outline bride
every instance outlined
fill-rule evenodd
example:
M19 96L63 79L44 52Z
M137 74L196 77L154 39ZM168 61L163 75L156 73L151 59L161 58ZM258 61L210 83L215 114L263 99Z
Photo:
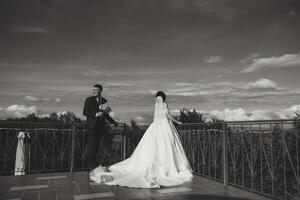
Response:
M133 153L128 159L112 165L106 169L100 165L100 166L91 171L89 175L91 180L99 183L103 182L108 185L117 185L138 188L158 188L161 186L172 186L192 181L193 176L192 171L186 156L176 129L172 123L172 121L179 124L182 124L171 116L166 101L166 96L164 92L160 91L156 93L156 102L153 122L146 131Z

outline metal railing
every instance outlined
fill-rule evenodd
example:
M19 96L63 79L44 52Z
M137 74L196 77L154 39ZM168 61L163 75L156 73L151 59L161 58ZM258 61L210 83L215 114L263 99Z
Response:
M225 185L232 185L277 199L295 199L300 191L300 120L271 120L269 121L249 121L184 124L177 127L181 140L194 173L221 182ZM56 171L60 170L67 171L87 169L87 136L85 127L81 124L61 124L12 122L7 124L0 123L0 173L12 173L14 169L15 152L17 143L17 135L18 131L30 132L30 137L25 144L27 164L27 172L32 173L38 171ZM127 158L134 149L146 128L137 130L137 134L132 130L128 131L126 124L122 124L116 129L110 129L112 138L111 149L100 149L98 159L99 163L110 164Z
M300 190L300 170L299 166L300 156L299 152L300 148L300 121L292 120L273 120L271 121L226 122L195 124L185 124L178 127L182 142L195 174L207 177L224 183L224 185L230 184L244 189L252 191L277 199L298 199Z
M87 152L88 148L87 137L87 132L84 124L70 124L56 123L12 122L0 121L0 174L13 174L15 171L15 166L16 150L18 142L17 135L22 132L28 133L25 138L23 150L24 150L26 167L25 169L17 169L17 171L29 173L59 171L65 171L82 170L87 169ZM108 144L104 149L104 144L100 144L100 145L97 157L98 162L102 164L111 164L123 160L126 156L126 142L126 131L127 129L125 124L119 124L118 128L108 128L109 134L106 135Z

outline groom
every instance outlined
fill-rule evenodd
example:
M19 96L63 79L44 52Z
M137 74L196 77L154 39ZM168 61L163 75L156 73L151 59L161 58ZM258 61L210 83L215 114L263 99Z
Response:
M96 84L93 88L93 96L89 97L86 98L83 111L83 115L87 117L88 142L89 147L88 156L88 165L89 169L92 169L97 167L100 163L97 163L97 154L99 146L101 143L103 146L103 142L105 142L105 138L104 138L107 131L106 128L105 121L106 119L111 123L117 126L118 124L115 120L110 117L108 113L104 111L99 109L99 106L107 103L107 100L101 96L103 88L100 84Z

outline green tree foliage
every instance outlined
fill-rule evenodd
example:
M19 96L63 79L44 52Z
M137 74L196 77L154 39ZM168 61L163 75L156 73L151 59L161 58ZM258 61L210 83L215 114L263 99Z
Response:
M178 117L177 115L177 119L183 123L203 123L204 121L203 114L202 114L198 112L194 109L191 109L184 108L180 109L180 113Z
M49 115L49 120L52 121L58 121L59 116L58 115L58 114L54 112Z
M44 117L40 117L38 116L34 113L29 114L25 117L19 118L9 118L5 120L9 121L28 122L58 122L67 123L78 122L82 122L82 120L75 115L75 114L70 111L66 111L68 112L65 112L58 114L54 112L49 115L49 116Z
M59 115L58 117L58 121L60 121L64 123L79 122L81 122L81 119L77 118L75 114L69 111L68 111L66 112L65 112Z

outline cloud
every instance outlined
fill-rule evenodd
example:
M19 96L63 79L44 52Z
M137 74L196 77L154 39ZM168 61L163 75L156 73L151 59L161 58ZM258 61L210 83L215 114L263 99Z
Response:
M186 92L170 92L172 93L168 92L167 93L168 95L181 96L189 97L196 96L200 95L199 92L188 91Z
M113 74L100 71L96 70L91 70L89 71L84 73L84 75L91 77L98 77L100 76L113 77Z
M252 111L249 117L249 120L271 120L282 119L286 119L288 118L284 112L283 111L279 112L277 112L269 110L254 110L256 111Z
M243 106L247 105L252 106L269 106L273 105L273 106L287 103L292 104L296 104L299 100L300 89L296 88L284 87L280 86L276 81L266 78L260 78L256 80L249 82L244 82L215 81L203 83L199 83L194 85L188 84L193 82L176 82L172 85L162 88L165 92L169 97L169 95L181 102L184 96L191 101L189 102L199 103L196 98L200 98L205 100L211 102L211 104L231 106ZM157 90L148 90L148 93L155 94Z
M275 82L265 78L261 78L256 81L257 82L252 82L247 84L246 87L250 89L260 89L273 88L273 89L277 88L277 84Z
M134 118L133 116L133 120L137 123L135 124L142 126L143 125L147 125L148 123L146 122L152 121L153 117L152 119L149 119L149 116L135 116Z
M299 112L300 110L300 105L294 105L289 108L285 110L287 111L290 112Z
M34 113L37 114L38 112L38 111L37 107L33 106L19 105L12 105L5 108L0 109L0 117L1 119L12 118L20 118L25 117L30 114Z
M44 97L40 99L40 101L44 101L48 102L52 100L51 99L46 97Z
M118 54L114 55L114 59L116 60L125 61L136 60L134 61L139 60L156 60L157 58L149 56L139 55L132 54L128 53L116 53Z
M40 100L36 97L34 96L33 96L26 96L24 97L25 101L32 102L36 102Z
M247 83L243 82L236 82L238 83L230 82L214 82L203 84L178 83L173 85L177 87L171 87L165 90L167 95L192 97L193 96L202 96L204 95L208 97L220 98L229 96L233 97L241 97L246 96L248 97L254 95L262 95L267 94L279 95L288 91L278 91L274 94L274 89L279 89L276 82L265 78L261 78L256 81ZM251 89L258 90L256 91L248 91ZM154 94L154 90L150 93Z
M212 78L214 79L219 79L223 77L223 75L218 75L214 77Z
M152 94L156 94L157 92L157 90L149 90L149 93Z
M174 84L176 86L193 86L198 84L195 83L183 82L179 82Z
M41 27L37 26L24 26L22 27L17 27L13 28L13 32L28 33L32 33L45 34L49 32L46 28Z
M209 57L205 57L204 60L206 63L217 63L222 61L224 59L222 57L218 56L207 56Z
M291 16L295 16L296 14L297 13L293 10L292 10L288 12L288 15Z
M230 109L227 108L223 110L218 110L204 111L205 115L209 118L216 119L221 119L227 121L245 121L262 120L266 120L287 119L291 119L295 117L295 113L300 111L300 105L294 105L287 109L282 109L277 111L269 110L260 110L246 111L246 110L242 108Z
M196 96L207 95L211 93L208 91L203 91L198 88L199 87L188 86L187 87L175 88L171 89L167 89L166 92L167 95L180 96L188 96L186 97Z
M179 115L180 114L180 110L178 109L172 109L171 108L170 113L174 115Z
M59 103L62 101L60 98L55 98L53 99L45 97L39 98L35 96L26 96L24 97L25 101L30 102L48 102L53 101Z
M120 82L108 82L104 84L106 85L104 86L109 87L125 87L132 86L134 85L130 83Z
M169 88L168 93L172 93L171 94L175 93L188 92L196 91L199 89L196 87L189 86L189 87L176 88L170 89Z
M145 118L141 116L137 116L133 118L135 119L133 120L143 120Z
M252 61L253 61L253 59L257 58L261 55L258 53L251 53L253 54L249 54L246 58L241 59L242 64L243 63L246 63Z
M212 117L210 118L221 119L227 121L237 121L248 120L248 118L247 114L245 110L241 108L236 108L238 109L231 109L233 110L228 109L222 110L224 111L216 110L212 110L207 113Z
M196 0L192 1L188 0L174 0L172 1L174 8L179 9L191 10L195 12L195 11L208 16L212 18L214 18L224 22L229 22L233 19L236 14L236 9L232 6L228 6L228 3L224 3L227 1L218 0L220 1L200 0Z
M252 72L259 71L263 69L270 68L279 68L296 67L300 67L300 53L296 54L288 54L278 57L262 58L254 59L254 60L251 66L239 72L242 73L247 73Z

